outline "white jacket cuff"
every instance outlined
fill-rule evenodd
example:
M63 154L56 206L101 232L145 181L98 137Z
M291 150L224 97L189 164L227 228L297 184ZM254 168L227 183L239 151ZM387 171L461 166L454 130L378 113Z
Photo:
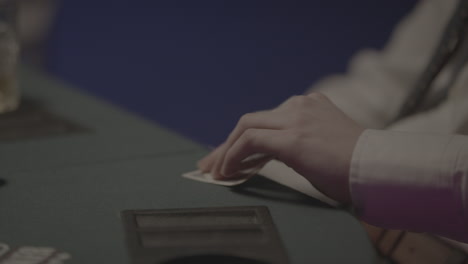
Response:
M387 228L433 233L463 241L468 242L467 211L468 143L468 137L459 135L413 133L368 129L360 137L353 154L350 172L350 189L352 198L357 214L368 223Z

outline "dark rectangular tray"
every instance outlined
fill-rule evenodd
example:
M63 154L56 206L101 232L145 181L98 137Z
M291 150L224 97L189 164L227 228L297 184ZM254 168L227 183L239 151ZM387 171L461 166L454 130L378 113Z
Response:
M283 264L288 263L287 255L267 207L261 206L254 206L250 207L236 207L181 209L147 210L126 210L121 213L126 233L127 244L132 262L136 264L157 263L173 264L182 263L238 263L251 264L272 263Z

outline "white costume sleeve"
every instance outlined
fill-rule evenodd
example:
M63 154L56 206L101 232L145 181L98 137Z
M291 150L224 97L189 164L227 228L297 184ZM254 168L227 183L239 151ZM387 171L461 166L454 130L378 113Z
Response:
M394 229L401 229L419 232L427 232L444 236L468 243L468 136L376 130L366 130L361 136L354 152L350 175L350 186L353 203L357 213L364 221L377 226Z
M468 100L466 91L463 96L458 95L430 111L409 117L394 124L386 130L375 130L387 126L396 116L404 99L427 64L457 3L455 0L426 0L420 2L410 15L399 24L385 48L381 51L362 51L353 58L346 73L329 77L316 84L311 90L319 91L327 95L336 105L357 122L368 128L360 137L353 154L350 173L351 196L358 215L368 222L381 227L433 233L468 243L468 136L455 135L463 125L467 131L468 117ZM457 81L458 92L468 85L468 70L466 66ZM443 83L444 70L434 84L435 88Z
M349 65L347 73L340 75L333 75L321 81L312 87L309 91L319 91L327 95L336 105L357 122L368 128L383 128L395 117L404 99L420 74L429 61L430 57L437 45L444 28L450 18L456 4L456 0L426 0L419 3L410 15L405 18L396 28L385 48L381 51L365 50L354 56Z

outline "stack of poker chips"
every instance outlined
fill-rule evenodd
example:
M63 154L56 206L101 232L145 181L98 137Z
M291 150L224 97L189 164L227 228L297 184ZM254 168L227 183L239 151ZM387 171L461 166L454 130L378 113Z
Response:
M25 246L10 248L10 246L4 243L0 243L0 264L62 264L68 259L70 259L70 255L66 252L62 252L54 248L48 247L41 247Z

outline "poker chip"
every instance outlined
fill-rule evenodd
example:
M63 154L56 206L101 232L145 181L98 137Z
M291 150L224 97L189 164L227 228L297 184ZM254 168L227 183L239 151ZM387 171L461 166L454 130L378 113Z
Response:
M41 247L23 246L14 248L10 248L10 246L4 243L0 243L0 264L61 264L72 257L69 254L50 247Z

